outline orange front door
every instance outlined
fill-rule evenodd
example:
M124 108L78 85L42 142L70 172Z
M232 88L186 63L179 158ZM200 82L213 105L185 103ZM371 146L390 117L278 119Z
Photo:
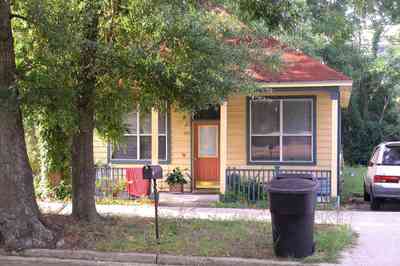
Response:
M209 122L194 122L194 162L195 184L195 188L219 188L219 123L216 121Z

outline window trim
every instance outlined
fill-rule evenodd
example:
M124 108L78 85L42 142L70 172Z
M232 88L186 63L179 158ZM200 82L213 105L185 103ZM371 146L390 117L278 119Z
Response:
M140 159L140 136L148 136L152 137L152 134L140 133L140 123L139 125L140 114L138 111L137 119L138 125L136 134L124 134L124 136L137 136L137 159L116 159L112 158L112 144L108 142L107 149L107 154L108 152L107 158L109 164L139 164L137 165L151 163L151 159ZM159 159L159 164L170 164L171 136L171 118L170 111L169 107L166 111L166 132L161 134L159 133L157 137L164 136L166 137L166 159Z
M246 140L247 148L247 164L250 165L303 165L307 166L312 165L316 165L317 157L316 146L316 138L317 130L316 115L317 97L312 95L307 95L303 96L255 96L257 97L261 97L265 99L279 100L280 112L280 128L279 134L256 134L252 135L251 132L252 121L251 120L251 103L255 97L248 96L246 101L247 105L246 111L247 113L246 117L247 123L247 132ZM283 111L283 100L310 100L312 104L311 124L312 130L312 134L295 134L283 133ZM281 148L283 144L283 136L307 136L312 138L311 143L311 154L312 160L308 161L283 161L283 149ZM274 136L279 137L280 141L280 161L268 160L252 160L251 155L251 138L258 135L261 136Z

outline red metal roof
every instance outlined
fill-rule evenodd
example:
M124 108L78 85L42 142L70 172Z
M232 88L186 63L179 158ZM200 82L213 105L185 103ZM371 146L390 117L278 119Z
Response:
M351 81L351 79L342 73L331 68L325 64L314 58L294 49L290 48L275 39L269 38L261 41L262 47L266 53L281 52L282 68L276 73L269 71L259 64L254 64L248 69L248 73L259 82L272 82L276 83L287 82L308 82L331 81Z

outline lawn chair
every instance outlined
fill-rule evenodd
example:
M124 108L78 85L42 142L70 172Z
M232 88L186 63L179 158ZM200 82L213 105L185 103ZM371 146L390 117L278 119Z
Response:
M127 189L129 197L130 198L136 198L140 197L147 196L150 194L150 184L149 180L145 180L143 179L143 175L142 168L128 168L126 171L127 185Z

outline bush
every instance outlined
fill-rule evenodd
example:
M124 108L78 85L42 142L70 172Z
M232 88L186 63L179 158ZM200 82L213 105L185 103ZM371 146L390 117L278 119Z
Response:
M72 196L72 185L68 183L64 180L62 180L59 185L53 188L52 191L53 192L52 194L55 199L60 200L66 200L71 198Z
M264 190L263 183L257 181L257 178L250 179L248 180L242 181L240 175L235 173L228 177L229 183L227 187L227 190L223 198L223 201L228 202L247 201L253 203L260 201L266 201L266 193Z

